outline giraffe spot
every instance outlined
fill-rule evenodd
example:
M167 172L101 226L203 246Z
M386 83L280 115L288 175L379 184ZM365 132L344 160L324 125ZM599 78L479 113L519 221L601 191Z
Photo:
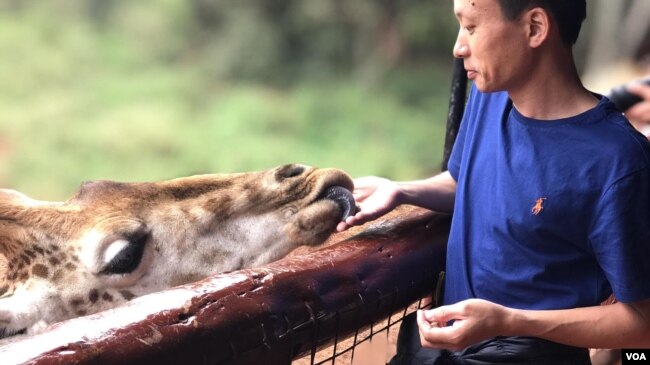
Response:
M29 265L31 264L31 260L27 255L23 254L20 257L25 264Z
M129 301L135 297L135 295L131 292L127 290L120 290L119 292L125 300Z
M25 271L23 271L20 275L18 279L21 282L27 281L29 278L29 276L27 272Z
M97 289L91 289L88 295L89 299L89 300L92 304L96 303L99 298L99 293Z
M61 263L60 262L56 257L50 257L48 260L49 263L53 266L57 266Z
M64 267L69 271L73 271L78 267L72 263L68 262L69 263L66 263Z
M4 295L9 289L9 286L7 285L3 285L5 286L0 287L0 296Z
M40 264L37 264L32 267L32 275L44 278L46 278L49 276L49 272L48 268L44 265Z
M33 246L33 250L37 252L38 254L43 255L44 255L45 251L41 247L37 246Z
M36 258L36 253L35 255L34 251L28 250L24 250L25 254L26 254L33 259Z
M59 251L59 247L55 245L51 244L47 247L51 250L55 252L58 251Z
M75 298L74 298L69 301L69 305L73 307L77 307L81 306L85 303L84 299L77 297Z
M52 281L57 283L62 279L63 275L63 271L61 270L56 270L53 275L52 277Z
M107 302L113 302L113 296L108 293L109 292L104 292L102 295L102 299Z

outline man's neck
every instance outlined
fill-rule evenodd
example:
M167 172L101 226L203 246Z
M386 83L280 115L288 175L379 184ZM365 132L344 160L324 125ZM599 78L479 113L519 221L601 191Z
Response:
M541 54L537 62L531 66L529 76L526 81L521 83L519 87L515 86L507 90L514 105L520 113L527 117L542 120L555 120L574 116L593 108L598 102L597 98L584 88L579 78L570 50L564 52L560 49L559 55Z

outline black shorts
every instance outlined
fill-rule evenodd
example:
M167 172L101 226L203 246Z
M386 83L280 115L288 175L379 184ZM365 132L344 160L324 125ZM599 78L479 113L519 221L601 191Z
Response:
M390 360L389 365L484 365L495 364L546 365L550 364L559 365L591 365L588 349L573 347L531 337L498 337L475 344L461 351L438 350L422 348L420 342L415 313L405 317L400 327L397 346L397 355Z

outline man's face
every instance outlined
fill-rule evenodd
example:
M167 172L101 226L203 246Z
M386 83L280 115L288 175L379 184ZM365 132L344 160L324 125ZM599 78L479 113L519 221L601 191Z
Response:
M469 79L473 80L478 89L483 92L489 92L507 90L517 87L519 82L525 80L525 68L527 64L528 48L525 25L519 20L509 21L504 18L497 0L454 0L454 11L460 26L458 37L453 52L455 57L464 59L464 64Z

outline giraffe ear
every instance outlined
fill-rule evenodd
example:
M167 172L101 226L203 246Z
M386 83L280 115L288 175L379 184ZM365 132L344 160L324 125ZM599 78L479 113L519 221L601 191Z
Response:
M27 200L31 200L30 198L23 194L17 191L10 189L0 189L0 202L7 203L12 203L21 202Z
M3 284L5 282L8 271L8 262L7 258L4 254L0 253L0 297L4 294L7 289Z

